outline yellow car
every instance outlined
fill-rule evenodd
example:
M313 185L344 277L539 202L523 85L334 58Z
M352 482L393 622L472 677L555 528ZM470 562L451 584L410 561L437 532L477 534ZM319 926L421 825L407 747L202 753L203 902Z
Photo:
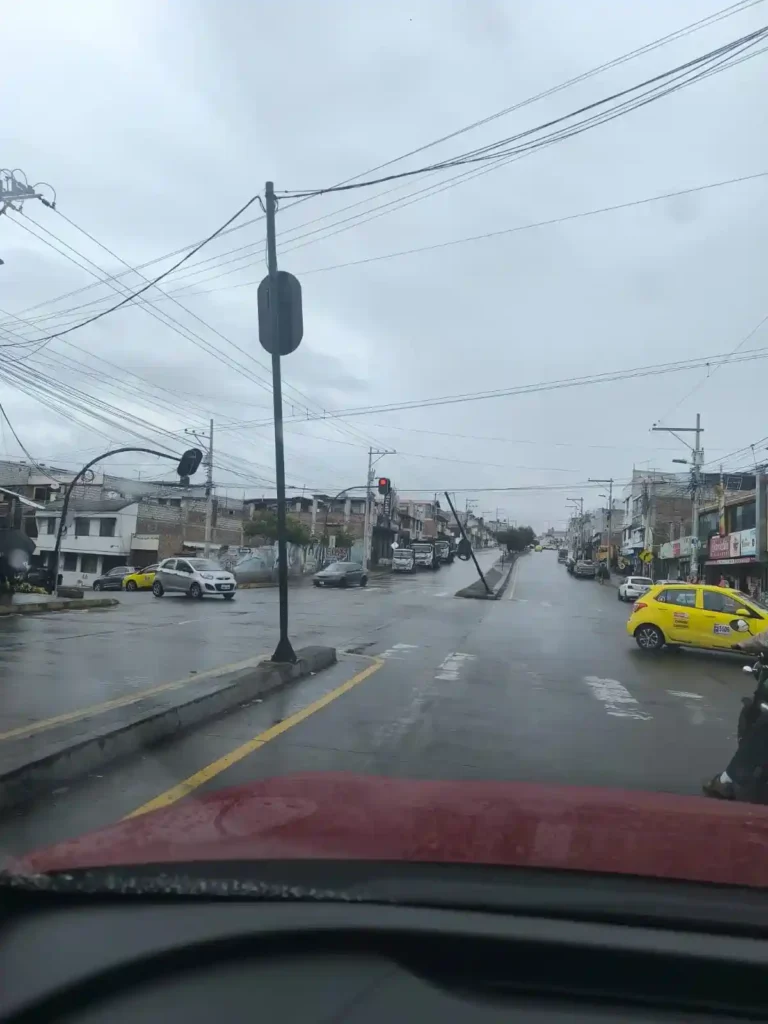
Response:
M642 650L657 650L665 644L673 646L689 646L717 650L731 650L739 641L768 629L768 609L753 599L735 590L700 584L664 584L653 586L635 602L626 629Z
M540 545L536 545L535 547L535 551L537 552L541 552L542 550L542 546Z
M122 584L122 588L129 591L134 591L144 589L152 589L155 577L155 572L157 568L157 564L153 564L129 574L123 577Z

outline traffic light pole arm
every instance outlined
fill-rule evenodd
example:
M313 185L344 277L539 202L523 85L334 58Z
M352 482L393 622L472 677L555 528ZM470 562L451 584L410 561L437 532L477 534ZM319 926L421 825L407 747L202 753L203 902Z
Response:
M53 558L53 569L54 573L53 590L56 591L58 587L58 575L61 540L68 510L71 494L76 484L92 466L101 461L114 455L133 452L151 454L161 458L169 459L178 463L180 457L165 452L161 452L151 449L135 447L124 447L109 451L93 459L79 471L68 485L64 497L64 502L57 532Z

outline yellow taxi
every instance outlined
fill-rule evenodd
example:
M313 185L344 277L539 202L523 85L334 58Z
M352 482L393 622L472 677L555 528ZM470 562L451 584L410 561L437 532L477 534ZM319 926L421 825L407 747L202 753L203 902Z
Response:
M129 574L123 577L122 584L122 589L133 591L145 589L152 589L155 577L155 572L157 568L157 564L153 564Z
M541 552L543 549L541 545L536 545L535 547L535 551L537 552Z
M665 644L672 646L687 646L718 650L731 650L739 641L768 629L768 609L754 599L735 590L710 585L682 583L655 585L635 602L626 629L642 650L657 650Z

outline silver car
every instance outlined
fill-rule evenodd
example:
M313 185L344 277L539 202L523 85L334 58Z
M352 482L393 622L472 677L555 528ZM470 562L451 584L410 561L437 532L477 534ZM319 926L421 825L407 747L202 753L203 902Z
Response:
M237 586L236 579L232 573L223 569L212 560L197 557L187 558L168 558L160 562L156 570L152 590L155 597L161 597L166 593L183 593L190 597L199 598L206 596L221 596L226 600L231 600L234 596Z
M338 561L331 564L313 576L313 584L317 587L326 586L324 587L335 586L344 588L352 584L358 584L362 587L366 586L368 578L363 570L363 566L359 563Z

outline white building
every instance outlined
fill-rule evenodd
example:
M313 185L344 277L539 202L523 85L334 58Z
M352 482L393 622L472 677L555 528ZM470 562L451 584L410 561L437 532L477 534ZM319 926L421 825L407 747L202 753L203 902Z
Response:
M116 566L130 564L130 557L142 540L136 533L139 503L131 499L71 499L68 513L68 523L62 535L60 566L63 585L90 588L96 578ZM35 562L51 566L61 508L58 503L36 514L38 531ZM146 538L156 550L157 538Z

